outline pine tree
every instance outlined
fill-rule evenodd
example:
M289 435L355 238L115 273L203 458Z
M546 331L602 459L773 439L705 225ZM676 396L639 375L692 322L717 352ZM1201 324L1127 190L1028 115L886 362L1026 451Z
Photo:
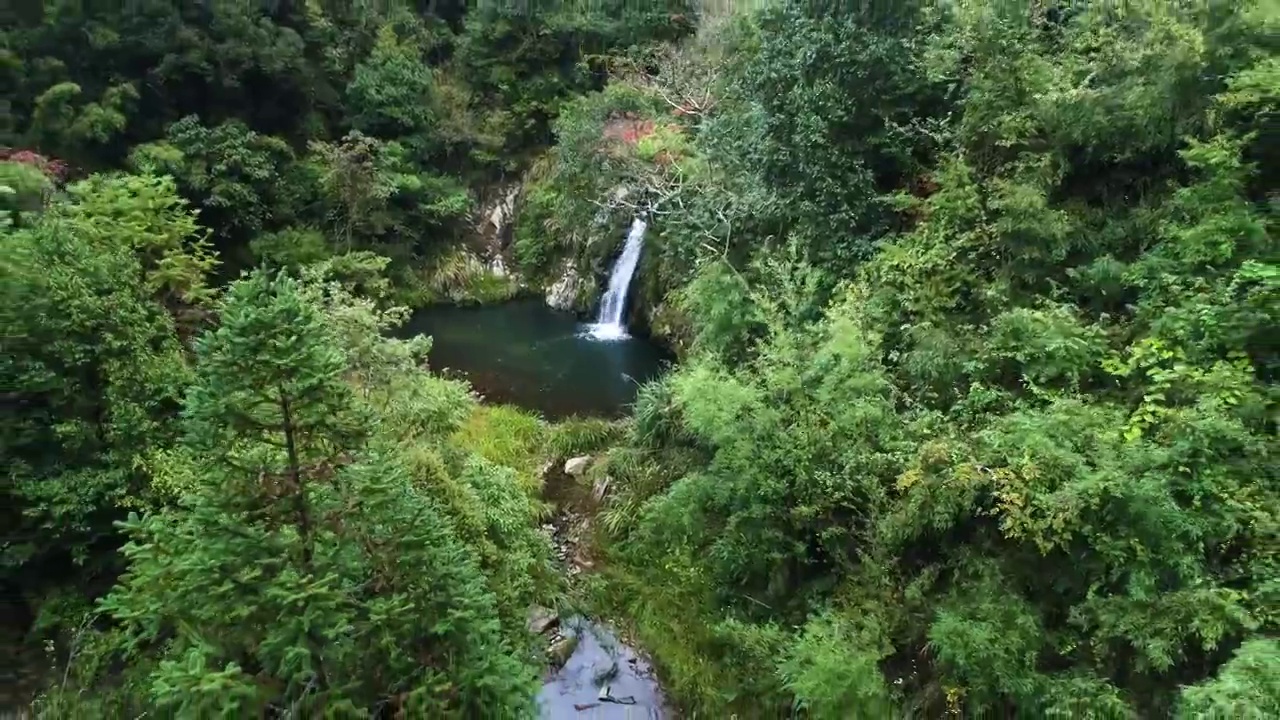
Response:
M339 717L360 717L401 706L415 716L462 716L480 711L505 717L527 714L532 699L532 674L503 645L494 599L471 551L460 541L438 506L413 488L396 447L379 438L377 417L361 404L343 377L349 365L318 312L294 281L260 272L231 286L218 330L203 337L198 347L198 378L187 399L186 420L189 447L202 459L205 476L180 509L126 522L132 541L125 549L131 570L102 605L124 628L122 650L158 653L146 697L131 698L179 717L242 717L280 711Z

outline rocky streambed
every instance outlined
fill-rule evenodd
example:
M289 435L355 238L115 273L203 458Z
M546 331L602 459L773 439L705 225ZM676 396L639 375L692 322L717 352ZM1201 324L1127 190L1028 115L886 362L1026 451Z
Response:
M634 649L620 642L612 632L597 622L575 616L558 622L549 639L553 665L544 679L538 698L541 717L549 719L574 718L660 719L670 717L661 689L648 662Z
M622 642L604 621L571 614L563 618L549 608L535 607L530 610L529 630L546 638L549 663L538 698L540 716L549 720L568 718L611 720L665 719L676 717L667 704L651 664L640 651ZM607 480L588 486L577 483L590 463L590 458L575 458L567 462L562 473L558 467L546 474L546 495L557 506L552 521L542 527L550 536L571 586L580 574L591 571L595 566L587 551L593 515L589 510L601 501L608 487Z

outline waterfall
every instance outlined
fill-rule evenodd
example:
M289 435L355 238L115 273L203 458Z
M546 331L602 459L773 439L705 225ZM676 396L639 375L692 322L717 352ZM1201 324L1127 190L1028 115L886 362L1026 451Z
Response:
M633 222L620 255L615 263L610 276L608 287L602 299L596 323L591 326L590 331L591 336L603 340L624 339L628 337L624 321L624 313L629 287L641 254L647 224L641 217L637 217Z

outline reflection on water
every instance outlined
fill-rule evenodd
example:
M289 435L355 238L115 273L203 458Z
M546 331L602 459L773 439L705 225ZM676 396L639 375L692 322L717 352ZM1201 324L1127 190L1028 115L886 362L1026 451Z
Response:
M658 375L667 356L648 340L634 336L606 341L593 338L575 316L548 308L540 300L520 300L499 305L480 307L432 307L417 311L402 330L402 335L423 334L434 337L429 363L435 371L455 372L467 378L481 395L494 402L509 403L536 410L553 420L571 415L620 416L634 400L638 385Z

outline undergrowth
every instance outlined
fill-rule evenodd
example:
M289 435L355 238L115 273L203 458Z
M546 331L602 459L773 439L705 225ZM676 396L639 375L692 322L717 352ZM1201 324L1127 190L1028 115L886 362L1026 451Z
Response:
M520 293L520 282L512 275L498 275L483 263L479 257L465 248L458 247L429 260L425 265L405 273L405 277L397 282L397 302L410 307L422 307L433 304L445 303L465 305L470 304L495 304L512 299Z
M514 406L504 405L478 405L454 435L454 439L462 447L495 464L515 469L523 486L535 493L542 489L542 467L548 459L546 450L548 437L554 433L536 414Z
M589 417L572 417L553 424L548 440L548 449L554 458L566 458L600 452L622 438L624 426L621 422Z

